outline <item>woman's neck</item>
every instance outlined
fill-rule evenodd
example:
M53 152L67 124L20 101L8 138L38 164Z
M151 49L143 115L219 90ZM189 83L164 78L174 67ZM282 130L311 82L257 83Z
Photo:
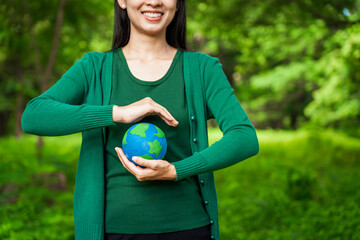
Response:
M167 43L166 39L165 32L161 34L154 36L146 35L137 33L134 31L130 36L129 41L127 45L123 47L123 51L127 58L132 59L134 58L143 60L144 61L150 61L154 59L165 59L173 56L173 53L176 49L172 47Z

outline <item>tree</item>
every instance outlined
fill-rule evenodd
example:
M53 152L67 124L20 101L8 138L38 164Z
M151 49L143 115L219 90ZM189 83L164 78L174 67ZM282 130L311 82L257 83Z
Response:
M220 57L221 63L232 65L232 69L224 68L237 91L237 95L249 112L257 127L295 128L305 121L311 121L322 126L329 126L338 127L346 121L348 126L359 126L359 100L358 96L359 82L359 77L356 70L359 60L357 53L359 46L357 39L359 33L360 1L338 1L332 0L324 2L303 0L297 1L276 0L261 2L255 2L239 0L214 0L200 2L191 7L190 11L194 16L190 26L195 44L202 43L201 48L213 55ZM340 85L346 89L339 89L340 82L348 84ZM339 97L334 98L328 97L332 95Z
M8 1L0 6L0 25L1 29L0 38L1 42L0 63L0 77L1 81L0 104L0 136L9 133L9 129L15 128L16 135L21 135L20 120L25 102L43 92L53 83L77 60L86 52L101 49L106 50L110 48L111 38L111 26L110 22L112 6L99 0L88 0L85 8L83 1L77 0L68 1L62 0L49 2L42 0L33 2L14 0ZM107 37L108 41L101 40ZM103 31L104 25L107 30Z

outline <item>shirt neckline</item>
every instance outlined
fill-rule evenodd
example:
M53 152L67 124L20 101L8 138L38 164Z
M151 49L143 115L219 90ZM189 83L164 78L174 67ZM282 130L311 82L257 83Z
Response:
M134 76L131 72L126 59L123 52L122 48L120 47L118 50L119 57L121 61L123 69L130 78L137 83L144 85L157 85L165 81L169 76L173 70L175 66L181 52L180 48L179 50L178 48L170 66L165 74L161 78L154 81L148 81L142 80Z

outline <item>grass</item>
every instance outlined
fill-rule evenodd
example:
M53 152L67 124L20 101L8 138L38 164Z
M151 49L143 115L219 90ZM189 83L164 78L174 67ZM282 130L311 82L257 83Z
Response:
M360 239L360 195L358 191L360 187L359 177L360 159L360 141L332 131L292 131L259 131L260 153L256 156L239 163L229 168L215 172L217 189L219 198L220 226L222 239L348 239ZM211 142L219 140L219 133L214 133Z
M307 130L291 131L279 131L267 130L258 132L260 151L258 155L225 169L216 172L215 176L219 202L220 224L221 239L225 240L242 239L250 240L261 239L360 239L360 183L359 179L360 161L360 140L330 130L322 131ZM40 161L37 157L36 147L37 137L28 135L19 140L11 137L0 139L0 239L74 239L72 203L77 161L80 146L81 136L77 135L52 138L44 138L45 143ZM221 138L222 134L218 129L209 129L210 144ZM65 186L63 179L64 175L66 179Z

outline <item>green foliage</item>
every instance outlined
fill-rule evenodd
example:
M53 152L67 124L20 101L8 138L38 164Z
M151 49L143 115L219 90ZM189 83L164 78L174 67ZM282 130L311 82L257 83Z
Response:
M304 112L316 122L322 125L328 125L332 123L336 126L350 125L359 120L360 112L360 90L359 86L360 80L360 75L358 70L360 66L360 25L355 25L344 30L339 31L332 37L333 41L329 43L327 47L329 52L317 62L318 69L322 69L322 76L316 79L318 85L323 86L313 93L314 100L308 106ZM341 46L335 49L334 45Z
M309 123L324 127L331 127L352 132L360 127L360 76L359 71L360 59L360 0L328 1L311 1L307 0L291 1L274 0L268 1L220 0L207 0L205 1L187 1L187 35L190 48L218 57L229 80L233 86L240 101L257 128L276 128L295 129ZM6 2L0 6L0 40L1 44L0 59L0 121L4 127L0 128L0 134L9 133L16 110L20 112L23 107L20 99L24 98L24 103L41 93L41 81L48 63L51 50L59 1L25 1L15 0ZM64 18L54 71L51 77L51 84L59 79L70 67L73 63L89 51L104 51L110 49L112 38L113 2L97 0L88 0L85 5L81 0L66 1ZM344 13L345 7L349 13Z
M28 101L41 93L41 86L49 62L49 57L52 49L55 30L56 17L59 7L59 1L32 1L12 0L0 5L0 80L0 123L14 121L16 111L21 112ZM66 1L62 26L54 68L51 74L49 86L56 82L69 68L87 52L92 51L103 51L111 49L112 33L112 17L113 5L107 1L93 0L84 1L78 0ZM13 130L8 126L5 131L0 127L0 136Z
M259 131L260 153L254 157L229 168L221 170L215 173L217 190L219 198L221 239L336 239L358 239L360 235L360 195L358 191L360 183L355 179L359 179L360 157L360 140L331 131L308 130L295 132L275 131ZM217 136L212 135L211 142L215 141L222 135L217 132Z
M230 81L237 91L238 97L258 128L297 128L307 121L320 126L350 129L359 128L360 122L360 90L359 61L360 5L358 0L352 1L309 1L305 0L295 1L282 1L276 0L261 2L255 2L239 0L214 0L192 3L190 11L191 18L189 30L192 37L191 43L196 48L219 57ZM343 12L345 7L351 14L347 17Z
M36 143L37 138L34 136L26 136L21 140L17 140L12 137L0 139L0 157L1 161L0 172L0 239L18 240L29 239L74 239L73 220L73 195L77 160L80 147L80 139L78 135L53 138L46 138L44 150L41 160L37 160Z
M221 236L223 240L248 239L246 240L265 239L358 239L360 235L360 196L359 192L360 148L360 140L329 130L310 129L299 131L258 131L261 152L256 156L233 166L216 172L215 176L219 202ZM35 151L36 137L27 135L21 141L11 137L0 139L0 239L16 240L21 239L74 239L73 220L73 195L77 162L80 145L80 134L53 138L45 138L44 152L41 161L37 160ZM222 133L218 129L210 129L210 144L222 137ZM65 186L57 177L62 174L66 176Z

